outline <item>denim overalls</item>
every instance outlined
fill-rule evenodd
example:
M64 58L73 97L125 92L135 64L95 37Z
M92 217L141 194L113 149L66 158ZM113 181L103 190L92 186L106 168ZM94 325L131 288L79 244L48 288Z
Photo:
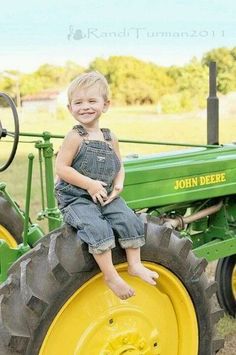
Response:
M89 252L98 254L115 247L115 242L114 231L118 238L119 242L122 248L135 248L140 247L145 244L144 233L144 223L127 205L123 198L119 196L107 205L101 206L99 202L97 204L93 202L92 198L86 190L70 184L62 180L55 185L56 196L58 201L58 205L63 215L64 221L77 229L77 234L84 242L88 244ZM108 194L112 191L112 185L113 181L120 169L121 165L112 145L111 140L110 129L101 129L104 137L104 141L86 139L87 133L82 125L77 125L73 127L83 139L80 149L72 161L72 167L80 173L93 179L102 181L107 183L106 187Z

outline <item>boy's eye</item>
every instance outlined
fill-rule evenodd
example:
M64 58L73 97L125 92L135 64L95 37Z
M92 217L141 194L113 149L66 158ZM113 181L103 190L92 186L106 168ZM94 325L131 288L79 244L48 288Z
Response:
M96 100L91 100L88 102L94 103L95 101Z

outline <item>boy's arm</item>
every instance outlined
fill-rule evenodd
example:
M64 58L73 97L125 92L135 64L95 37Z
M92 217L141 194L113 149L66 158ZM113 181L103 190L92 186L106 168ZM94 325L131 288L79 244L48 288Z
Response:
M73 185L86 189L89 183L89 178L81 174L71 167L72 162L74 157L78 151L79 147L83 140L78 135L78 133L74 131L70 131L66 136L56 158L56 162L55 166L56 174L63 180Z
M104 205L106 205L110 203L113 200L122 192L123 188L124 180L125 176L125 172L122 160L120 153L119 147L119 143L117 138L112 132L112 143L114 150L116 153L120 161L121 167L113 182L113 189L108 198L105 202Z
M112 142L114 150L116 153L120 161L121 166L120 170L115 178L113 183L114 187L116 186L121 188L120 192L122 191L124 182L125 174L124 166L122 160L119 147L119 143L117 138L114 133L111 133L112 138Z

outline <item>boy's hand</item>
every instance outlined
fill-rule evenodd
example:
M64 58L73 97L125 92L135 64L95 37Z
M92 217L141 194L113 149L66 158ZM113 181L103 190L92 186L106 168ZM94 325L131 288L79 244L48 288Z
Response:
M112 191L106 200L103 204L103 206L107 205L108 204L113 200L121 193L123 189L123 185L119 184L116 184L113 189Z
M87 190L90 195L95 203L96 203L99 201L101 205L104 205L104 201L107 200L107 192L105 188L103 187L107 185L104 181L90 179L89 183L87 187Z

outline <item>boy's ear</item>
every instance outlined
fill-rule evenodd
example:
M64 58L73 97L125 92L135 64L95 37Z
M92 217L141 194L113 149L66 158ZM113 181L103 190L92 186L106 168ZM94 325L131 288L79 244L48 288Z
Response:
M104 103L104 107L102 112L104 112L105 113L108 109L110 105L110 100L106 100Z
M72 108L71 110L71 105L69 104L67 104L67 108L71 114L72 112L71 113Z

